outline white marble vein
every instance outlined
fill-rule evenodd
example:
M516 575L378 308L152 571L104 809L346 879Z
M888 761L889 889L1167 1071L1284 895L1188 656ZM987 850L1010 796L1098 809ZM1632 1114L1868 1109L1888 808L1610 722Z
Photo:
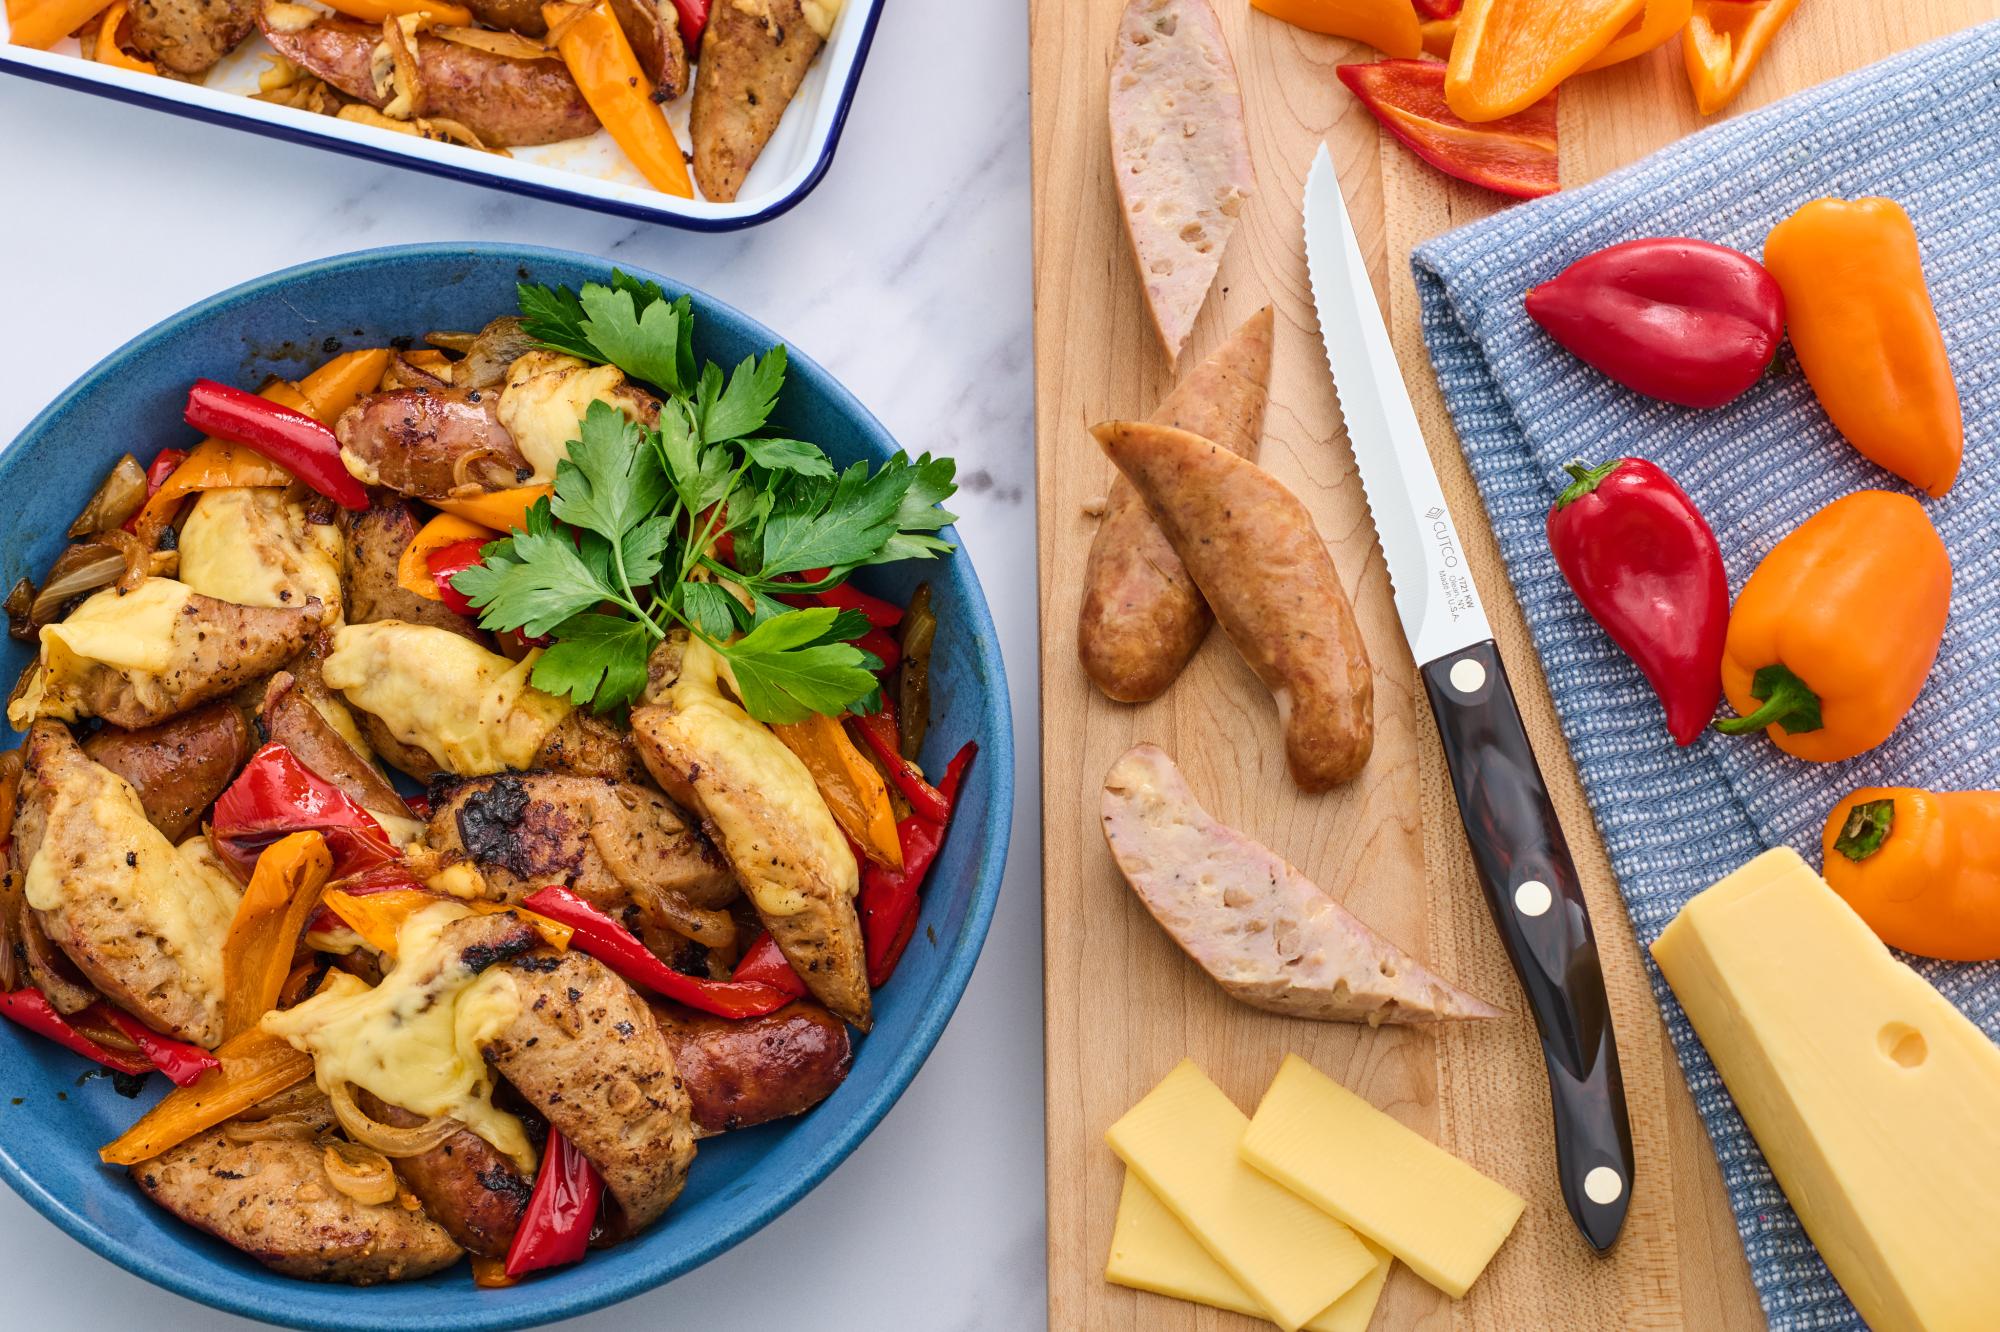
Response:
M19 80L0 78L0 253L6 256L6 314L0 317L0 440L9 440L54 394L111 348L178 308L240 281L300 261L365 246L425 240L509 239L595 252L679 276L766 321L842 379L908 447L953 453L960 460L959 528L981 567L1011 676L1019 755L1014 844L998 916L969 993L921 1076L877 1131L831 1179L762 1234L671 1286L569 1325L581 1329L748 1325L821 1329L1021 1329L1044 1322L1039 883L1026 8L1016 0L890 0L833 170L814 195L788 216L752 232L703 237L516 198L163 116ZM10 1327L250 1328L150 1287L89 1253L0 1188L0 1278Z

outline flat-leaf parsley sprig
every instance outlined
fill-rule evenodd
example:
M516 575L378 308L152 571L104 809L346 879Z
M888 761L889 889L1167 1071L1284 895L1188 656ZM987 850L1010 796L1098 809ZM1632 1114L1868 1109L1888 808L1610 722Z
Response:
M877 707L877 659L852 643L870 628L865 616L828 607L795 609L777 598L825 589L866 565L935 557L955 549L936 533L954 517L940 506L955 492L953 461L899 453L873 471L863 462L838 470L818 445L765 431L785 383L788 357L781 344L729 371L694 359L690 299L668 300L658 286L615 272L610 285L588 284L579 291L522 284L518 293L525 331L545 347L618 368L662 394L657 426L645 429L604 401L592 401L554 477L553 496L528 510L524 529L485 547L482 563L457 574L452 583L479 609L481 627L553 640L532 668L534 686L604 711L628 705L643 691L650 650L678 624L728 660L748 713L766 722Z

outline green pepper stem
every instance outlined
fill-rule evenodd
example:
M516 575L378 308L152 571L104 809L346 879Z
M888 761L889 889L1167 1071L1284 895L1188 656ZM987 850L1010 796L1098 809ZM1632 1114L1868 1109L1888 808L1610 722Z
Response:
M1860 802L1851 809L1834 844L1835 849L1852 861L1859 862L1876 853L1894 830L1895 803L1892 798Z
M1616 458L1592 469L1579 462L1568 463L1564 469L1573 479L1569 485L1562 490L1555 503L1555 508L1560 509L1590 493L1612 472L1625 462L1623 458Z
M1751 694L1764 704L1748 716L1722 719L1716 722L1716 729L1726 734L1743 734L1761 730L1773 724L1782 725L1788 733L1816 731L1823 726L1820 698L1798 675L1785 666L1774 664L1759 669L1753 678Z

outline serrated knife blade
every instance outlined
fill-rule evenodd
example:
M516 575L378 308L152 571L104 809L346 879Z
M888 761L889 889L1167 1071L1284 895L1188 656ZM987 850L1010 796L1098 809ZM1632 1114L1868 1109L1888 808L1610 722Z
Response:
M1304 222L1308 274L1340 410L1384 555L1399 616L1438 726L1456 799L1484 896L1537 1023L1550 1082L1558 1175L1567 1208L1581 1233L1601 1253L1616 1240L1627 1214L1634 1176L1633 1147L1603 977L1581 884L1518 709L1381 315L1329 153L1322 143L1306 180Z

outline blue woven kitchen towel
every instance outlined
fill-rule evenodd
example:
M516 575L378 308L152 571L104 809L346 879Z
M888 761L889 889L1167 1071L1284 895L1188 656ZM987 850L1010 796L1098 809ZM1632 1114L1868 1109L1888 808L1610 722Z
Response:
M1640 942L1648 945L1689 898L1764 849L1790 843L1818 865L1820 826L1833 803L1859 784L1903 784L1953 789L2000 787L2000 288L2000 22L1898 56L1698 134L1598 182L1510 210L1422 245L1412 256L1429 354L1542 661L1560 719ZM1685 234L1759 254L1767 229L1812 198L1879 194L1898 200L1912 217L1964 405L1967 442L1961 479L1946 499L1925 502L1956 564L1951 618L1938 663L1911 715L1887 744L1846 764L1814 765L1787 758L1766 741L1709 735L1684 752L1671 745L1652 691L1572 597L1546 546L1544 522L1568 462L1641 454L1663 465L1693 497L1716 530L1735 591L1775 541L1829 501L1861 487L1908 489L1860 456L1835 432L1797 371L1764 381L1730 406L1705 413L1647 399L1619 387L1556 347L1523 312L1522 293L1585 254L1632 237ZM1654 969L1653 987L1718 1157L1755 1281L1774 1330L1865 1327L1807 1239L1671 991ZM1917 962L1918 968L1991 1036L2000 1036L2000 966Z

